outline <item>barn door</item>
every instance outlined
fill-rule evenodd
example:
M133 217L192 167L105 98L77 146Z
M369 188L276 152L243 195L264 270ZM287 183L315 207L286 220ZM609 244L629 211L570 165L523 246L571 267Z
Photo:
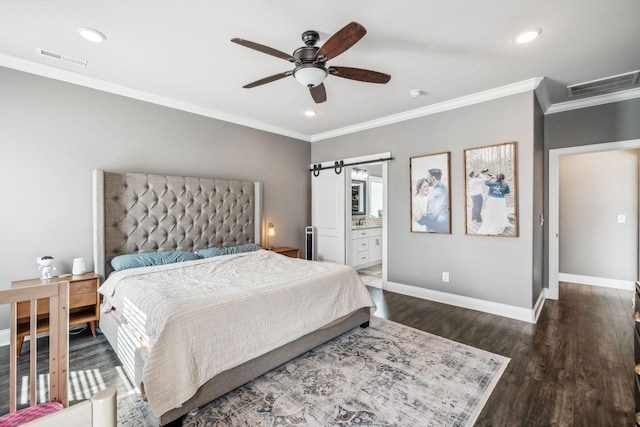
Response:
M346 184L345 171L337 175L332 169L321 171L318 176L311 176L312 180L312 221L316 234L316 248L317 260L330 261L345 265L345 227L346 199L345 192Z

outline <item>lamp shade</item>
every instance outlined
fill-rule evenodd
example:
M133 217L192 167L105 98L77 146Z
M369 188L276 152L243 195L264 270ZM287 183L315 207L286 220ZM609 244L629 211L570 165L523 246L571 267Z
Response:
M315 87L322 83L324 79L327 75L327 71L322 67L318 66L314 64L310 64L306 65L302 65L294 70L293 74L296 80L302 85L306 87Z
M274 237L275 235L275 229L272 223L270 223L268 224L267 235L270 237Z

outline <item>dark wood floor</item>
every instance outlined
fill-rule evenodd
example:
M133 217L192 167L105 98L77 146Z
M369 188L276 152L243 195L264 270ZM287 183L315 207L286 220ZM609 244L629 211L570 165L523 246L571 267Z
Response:
M633 394L633 349L632 292L590 286L561 283L559 301L547 300L536 325L488 314L435 303L375 289L371 291L379 307L377 315L419 329L511 358L509 365L478 419L478 426L633 426L634 405Z
M370 288L378 308L376 315L416 328L511 358L511 362L479 417L478 426L633 426L633 349L632 292L572 284L560 284L560 301L547 301L536 325ZM117 387L119 393L126 393L131 387L119 370L120 363L102 335L95 338L86 332L71 339L72 351L70 369L77 376L73 404L89 393L86 388L97 382ZM0 414L7 413L7 346L0 349ZM28 345L24 347L22 359L27 360Z

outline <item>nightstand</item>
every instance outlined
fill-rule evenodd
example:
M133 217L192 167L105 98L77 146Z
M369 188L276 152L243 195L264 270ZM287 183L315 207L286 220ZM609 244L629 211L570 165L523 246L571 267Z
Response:
M56 282L60 280L69 280L69 326L87 323L93 336L96 337L96 323L100 318L100 299L97 291L100 285L100 276L94 273L86 273L82 275L72 275L47 279L32 279L12 282L12 288L16 288ZM30 311L29 301L24 301L17 304L17 321L18 325L17 346L17 354L20 355L25 336L29 335ZM48 319L49 315L49 309L48 298L38 299L38 323L37 332L43 332L49 329Z
M300 257L298 248L284 247L277 247L273 249L272 250L272 251L280 254L286 256L294 258L298 258Z

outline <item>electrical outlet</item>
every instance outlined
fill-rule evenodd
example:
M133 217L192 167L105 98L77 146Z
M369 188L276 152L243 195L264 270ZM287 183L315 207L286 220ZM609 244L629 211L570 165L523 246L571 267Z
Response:
M445 282L449 282L449 272L443 272L442 275L442 281Z

